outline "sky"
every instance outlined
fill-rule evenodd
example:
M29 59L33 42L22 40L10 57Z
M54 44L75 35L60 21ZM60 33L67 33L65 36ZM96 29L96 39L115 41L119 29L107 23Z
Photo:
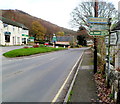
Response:
M5 0L0 0L0 9L16 9L21 10L28 13L33 16L43 19L59 26L74 30L70 24L70 20L71 18L70 14L73 10L73 8L74 10L76 6L77 7L81 0ZM114 3L117 8L118 4L118 1L120 0L110 0L108 1L113 2L113 5ZM82 0L83 1L90 1L88 0Z

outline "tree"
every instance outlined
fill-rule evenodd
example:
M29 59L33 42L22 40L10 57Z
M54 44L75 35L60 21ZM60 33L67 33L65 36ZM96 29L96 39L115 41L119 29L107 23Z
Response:
M86 40L89 38L88 32L84 26L80 26L78 31L77 32L77 36L78 34L77 38L78 42L79 45L83 45L86 46L87 44Z
M88 27L89 25L87 21L87 18L90 17L94 17L95 12L94 9L95 3L93 2L83 2L77 6L73 11L71 14L72 18L72 22L71 20L72 26L74 26L78 27L83 26ZM115 15L117 15L117 11L112 3L102 2L98 2L98 17L114 18L119 17Z
M44 40L45 36L44 38L46 32L46 28L41 25L38 21L34 21L33 23L32 21L32 30L34 35L37 41L38 40Z
M86 28L88 30L90 25L87 21L88 17L94 17L95 15L95 2L83 2L77 6L73 11L71 14L72 18L72 22L71 20L72 25L78 27L82 27L82 26ZM119 16L116 15L118 15L117 11L112 3L108 2L100 2L100 0L96 0L98 1L98 17L101 17L112 18L112 20L116 20L114 19ZM95 49L100 53L102 57L101 56L101 61L104 66L104 60L105 54L104 56L105 50L104 38L101 38L100 40L100 37L98 41L96 38L97 42L95 42L97 45L98 46L94 45L99 48ZM83 38L82 40L84 40Z
M55 34L58 36L64 36L64 32L62 31L60 31Z

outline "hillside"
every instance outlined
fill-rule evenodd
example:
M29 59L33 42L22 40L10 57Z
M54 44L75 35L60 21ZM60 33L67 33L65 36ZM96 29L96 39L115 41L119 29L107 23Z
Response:
M47 30L47 33L45 33L51 37L50 35L52 35L52 34L57 32L60 31L64 31L65 33L65 35L73 35L77 32L61 27L60 27L54 24L40 18L35 17L30 15L30 14L23 12L25 11L17 10L12 10L8 9L10 10L1 10L2 12L2 16L4 17L23 24L30 30L30 34L32 37L32 32L31 27L32 29L32 23L33 21L37 21L41 23Z

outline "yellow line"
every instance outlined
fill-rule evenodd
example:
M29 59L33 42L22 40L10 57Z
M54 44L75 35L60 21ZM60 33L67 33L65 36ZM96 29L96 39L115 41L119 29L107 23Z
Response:
M75 67L79 61L83 53L81 55L74 66L73 67L71 71L67 77L63 84L56 95L52 101L52 103L56 102L56 101L58 98L63 89L69 78Z

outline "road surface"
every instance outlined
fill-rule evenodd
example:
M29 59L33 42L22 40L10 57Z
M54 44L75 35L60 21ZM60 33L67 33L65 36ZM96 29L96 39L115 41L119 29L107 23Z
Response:
M54 52L46 54L34 56L33 57L29 56L29 57L16 58L12 59L6 59L2 61L2 101L5 102L51 102L64 82L72 68L82 53L86 48L81 48L77 49L72 49L61 51Z

